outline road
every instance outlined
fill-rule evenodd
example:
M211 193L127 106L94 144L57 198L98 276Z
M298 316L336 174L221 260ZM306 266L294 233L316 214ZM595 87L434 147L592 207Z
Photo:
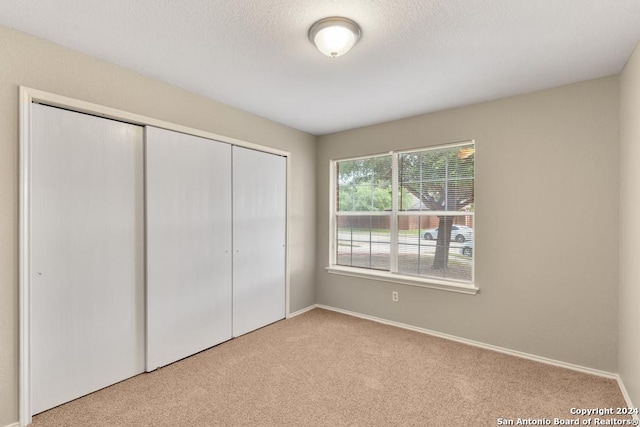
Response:
M375 232L371 233L359 231L339 231L338 236L338 241L340 244L340 248L344 248L344 251L340 250L338 252L343 252L364 253L388 253L390 243L389 234ZM436 247L437 240L425 240L416 235L399 234L399 251L403 253L425 255L429 254L434 255ZM468 246L469 242L461 243L453 241L450 244L450 254L456 253L461 254L463 246ZM368 246L371 241L371 247Z

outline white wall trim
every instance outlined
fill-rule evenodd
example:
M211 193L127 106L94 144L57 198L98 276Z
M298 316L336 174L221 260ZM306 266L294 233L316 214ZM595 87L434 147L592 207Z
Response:
M17 422L15 423L9 424L4 427L19 427L20 425L21 424Z
M522 352L467 339L414 326L363 314L320 304L316 304L318 308L324 309L376 322L409 330L473 346L534 361L546 364L611 379L616 379L620 378L617 374L573 364L527 353Z
M446 281L433 278L425 278L384 271L354 267L334 265L324 268L328 273L347 276L400 284L411 286L421 287L471 295L476 295L481 289L472 284L457 283L453 281Z
M297 311L293 313L288 314L287 318L291 318L302 314L312 310L319 307L319 305L317 304L313 304L315 305L312 305Z
M101 105L31 88L20 86L21 97L30 102L41 103L52 106L68 109L74 111L126 122L143 126L147 125L201 137L274 154L284 156L290 156L290 152L254 143L177 124Z
M621 377L619 375L615 375L620 389L622 393L628 408L636 408L638 407L634 405ZM635 420L639 420L640 422L640 415L638 414L633 414L633 419Z
M316 308L332 311L388 325L418 332L489 350L546 364L602 377L616 380L627 405L628 408L636 408L633 403L619 374L598 370L534 355L474 341L413 326L398 322L391 321L329 306L320 304L315 304L290 314L287 318L291 318L303 314ZM632 419L640 420L639 414L634 414Z
M30 348L31 344L30 325L30 285L29 281L30 259L30 249L28 244L30 237L30 183L31 169L30 165L31 149L31 104L38 103L143 126L151 126L183 133L285 157L287 161L287 210L286 225L287 229L285 263L285 317L289 317L290 305L290 281L289 248L291 220L291 153L286 151L176 124L157 119L51 93L31 88L19 86L19 165L20 169L19 196L19 390L18 394L19 416L19 426L26 426L32 423L31 391Z
M20 86L19 109L19 143L20 157L19 162L20 172L19 195L19 306L19 415L20 425L25 426L31 424L32 418L31 410L30 365L30 283L29 279L30 263L30 252L28 243L30 239L30 204L31 170L30 166L31 150L31 113L32 95Z
M285 319L289 317L291 308L290 306L291 302L290 293L290 276L291 272L290 267L290 251L289 251L291 240L291 222L290 220L292 212L292 203L291 199L292 189L291 156L287 155L286 158L286 216L285 233L285 314Z

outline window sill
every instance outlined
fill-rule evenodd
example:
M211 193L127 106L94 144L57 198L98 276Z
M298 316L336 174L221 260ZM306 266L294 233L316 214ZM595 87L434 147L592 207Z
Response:
M371 270L341 266L330 266L325 268L329 273L347 276L370 279L413 286L422 287L447 291L474 295L478 293L480 289L471 284L467 284L444 281L430 278L423 278L382 271Z

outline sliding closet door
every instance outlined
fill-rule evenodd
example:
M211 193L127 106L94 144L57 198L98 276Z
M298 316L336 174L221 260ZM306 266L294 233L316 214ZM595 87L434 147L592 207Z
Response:
M233 244L234 248L233 269L233 335L238 336L279 320L285 318L285 253L286 231L286 158L266 153L233 146Z
M231 275L232 271L231 236L231 145L166 130L148 127L146 140L147 232L147 370L151 370L191 355L231 338L232 304Z
M33 413L40 412L140 373L144 371L144 246L143 177L143 131L141 127L46 106L33 104L32 108L30 213L31 217L30 241L31 263L29 268L31 300L31 383Z

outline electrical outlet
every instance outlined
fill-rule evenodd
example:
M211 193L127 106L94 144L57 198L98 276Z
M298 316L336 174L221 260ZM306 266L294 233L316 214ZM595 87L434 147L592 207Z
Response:
M399 300L399 295L397 291L392 291L392 301L394 302L398 302Z

